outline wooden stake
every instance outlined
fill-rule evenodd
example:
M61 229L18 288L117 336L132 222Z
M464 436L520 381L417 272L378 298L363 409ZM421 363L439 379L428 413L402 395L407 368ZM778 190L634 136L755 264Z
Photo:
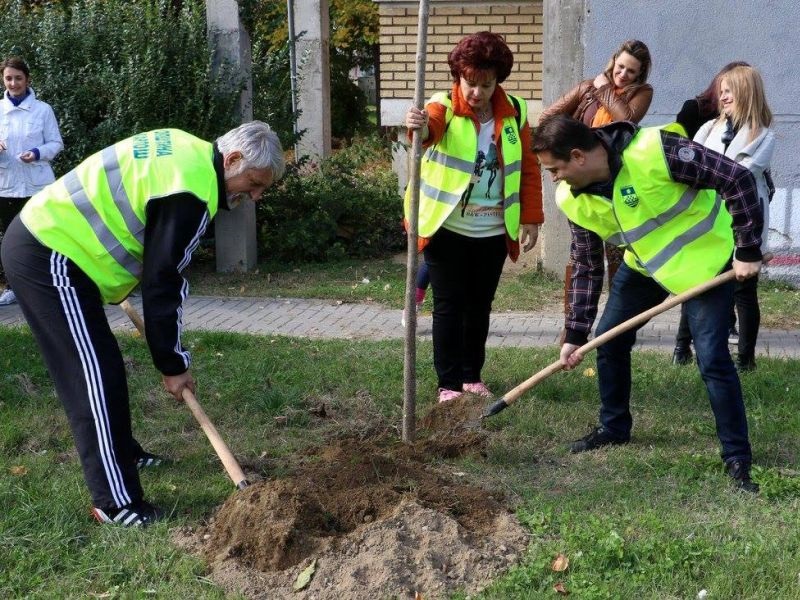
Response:
M405 443L413 443L415 438L416 380L416 335L417 319L415 293L418 268L418 220L420 177L420 168L422 153L421 129L413 131L412 142L412 160L410 178L411 191L407 235L408 248L407 253L407 272L405 302L405 317L404 392L402 438ZM427 33L429 10L428 0L420 0L419 8L416 56L416 73L414 103L420 111L424 106Z

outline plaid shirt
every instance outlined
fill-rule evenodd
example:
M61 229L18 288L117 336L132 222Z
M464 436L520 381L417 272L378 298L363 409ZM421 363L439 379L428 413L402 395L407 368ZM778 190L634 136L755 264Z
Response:
M671 177L676 182L700 189L715 189L723 199L733 220L733 231L736 245L735 258L740 261L751 262L762 260L760 251L763 216L754 178L749 170L721 154L676 134L662 132L661 140ZM568 309L565 321L565 342L580 345L586 343L597 313L604 274L604 244L599 235L570 221L571 237L570 261L573 266ZM630 123L620 122L595 130L608 153L612 177L609 181L594 184L579 190L572 189L572 194L589 193L612 197L614 180L621 167L621 154L638 129ZM682 148L690 149L692 153L685 152L679 153Z

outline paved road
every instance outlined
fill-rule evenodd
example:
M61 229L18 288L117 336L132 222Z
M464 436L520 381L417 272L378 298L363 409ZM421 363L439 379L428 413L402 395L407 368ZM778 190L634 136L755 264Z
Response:
M349 304L328 300L276 298L227 298L192 296L186 301L184 313L185 329L227 331L267 335L279 335L323 339L370 339L377 340L400 339L404 335L400 324L401 310L388 309L376 304ZM492 314L488 346L545 347L557 344L563 324L563 316L552 312L532 313L507 312ZM639 333L637 347L672 351L679 310L675 308L653 319ZM757 353L767 356L800 358L800 330L761 329ZM18 305L0 307L0 325L16 325L25 322ZM113 329L132 330L133 326L120 308L109 306L106 311ZM431 335L431 314L423 312L417 325L420 339L429 340ZM139 298L132 298L132 304L141 312Z

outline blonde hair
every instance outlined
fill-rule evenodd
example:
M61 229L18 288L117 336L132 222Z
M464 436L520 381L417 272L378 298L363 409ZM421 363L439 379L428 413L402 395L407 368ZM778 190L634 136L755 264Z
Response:
M748 66L737 66L720 77L720 89L724 81L728 86L734 99L734 109L731 117L734 127L738 129L746 125L750 128L749 142L755 139L760 133L762 128L770 127L773 116L766 100L763 81L760 74L755 68ZM721 100L719 105L720 115L720 121L725 121Z

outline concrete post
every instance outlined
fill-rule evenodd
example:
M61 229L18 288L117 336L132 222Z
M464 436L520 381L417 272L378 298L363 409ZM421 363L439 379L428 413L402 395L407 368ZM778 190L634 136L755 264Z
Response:
M296 51L298 59L299 101L300 116L298 120L298 128L305 131L298 144L299 155L307 155L316 160L329 156L331 152L330 71L329 54L330 36L328 0L296 0L294 18L295 30L299 38L296 43Z
M584 78L584 45L582 41L587 9L587 0L544 0L543 6L544 26L543 71L543 108L547 107ZM545 221L542 232L542 264L545 269L563 278L566 265L569 257L570 233L566 218L557 207L555 203L555 187L548 173L544 173L543 193Z
M242 123L253 119L252 100L251 57L249 36L239 20L237 2L233 0L206 0L208 38L214 52L214 65L217 67L224 62L235 66L237 72L244 77L245 85L240 97L239 111ZM219 211L215 219L216 261L217 272L254 270L257 263L255 204L251 202L242 202L239 207L231 211Z

